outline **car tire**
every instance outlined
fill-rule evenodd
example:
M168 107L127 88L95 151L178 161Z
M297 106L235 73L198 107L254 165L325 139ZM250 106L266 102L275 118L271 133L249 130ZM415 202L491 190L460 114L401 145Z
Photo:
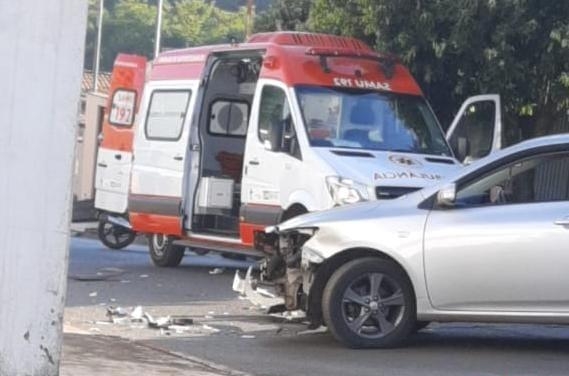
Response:
M103 219L100 219L97 230L97 234L99 239L106 247L114 250L118 250L126 247L133 243L136 237L136 233L133 231L128 229L111 223Z
M185 247L179 246L173 244L173 238L167 235L159 234L152 234L148 236L149 251L152 261L156 266L163 267L175 267L179 265L184 257Z
M398 265L391 261L373 257L367 257L350 261L339 268L331 277L324 289L322 301L323 318L330 331L336 339L346 346L352 348L386 348L398 346L412 333L416 322L416 302L411 283L405 273ZM372 292L372 283L374 287Z

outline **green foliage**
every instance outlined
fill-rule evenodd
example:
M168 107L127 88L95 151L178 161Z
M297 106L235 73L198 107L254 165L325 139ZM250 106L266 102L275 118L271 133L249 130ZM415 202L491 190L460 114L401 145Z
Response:
M243 6L236 11L229 11L223 10L216 6L217 2L200 0L165 0L164 5L162 29L162 50L167 49L228 42L234 39L241 42L245 36L245 27L246 13ZM118 53L130 53L142 55L151 58L153 54L155 35L155 28L157 9L157 0L106 0L103 26L101 60L101 67L105 70L110 70ZM93 65L96 37L99 0L90 0L88 22L85 59L85 67L90 69ZM229 0L225 3L236 3Z
M262 32L284 30L303 31L307 29L306 24L309 14L310 8L312 1L310 0L274 0L266 12L259 12L255 20L255 32Z
M209 4L201 0L187 0L179 2L173 6L165 24L165 45L169 47L180 46L193 46L231 41L232 37L239 42L245 38L245 27L246 13L244 8L241 8L239 12L227 12L221 10L211 3Z
M112 14L109 15L103 29L103 52L101 65L106 68L111 67L116 56L119 52L151 56L153 50L156 13L156 7L149 4L143 1L133 0L125 0L117 2L115 6Z
M529 109L532 114L545 113L569 107L569 1L509 0L342 0L315 0L311 12L309 24L313 30L361 37L380 50L397 53L409 67L427 94L433 106L444 122L448 122L460 103L468 96L480 93L500 93L509 114L518 115Z

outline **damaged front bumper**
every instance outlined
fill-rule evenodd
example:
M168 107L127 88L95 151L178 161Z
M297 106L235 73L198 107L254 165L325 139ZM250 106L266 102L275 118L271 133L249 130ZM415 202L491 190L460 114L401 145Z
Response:
M232 289L248 300L253 304L263 309L267 309L269 313L284 311L285 303L284 298L279 295L274 288L268 285L259 286L259 279L253 277L254 266L250 266L247 271L245 277L241 276L241 271L237 270L234 277Z
M268 309L270 313L301 310L306 312L308 295L313 275L313 270L310 263L316 256L307 257L304 264L302 258L302 245L316 233L317 228L301 228L284 231L278 231L278 229L267 229L267 232L257 238L256 244L266 255L265 259L261 261L255 269L250 268L244 278L238 271L234 277L233 290L245 297L255 305Z

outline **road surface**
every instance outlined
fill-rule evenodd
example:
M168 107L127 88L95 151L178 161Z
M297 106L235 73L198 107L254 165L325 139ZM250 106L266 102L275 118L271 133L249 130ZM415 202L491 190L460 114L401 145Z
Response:
M67 329L81 333L117 336L133 340L152 348L158 348L255 375L325 375L330 376L363 375L565 375L569 374L569 327L559 326L515 325L433 324L413 337L406 347L390 350L349 350L342 347L327 333L304 333L305 327L282 318L268 317L239 298L230 290L235 268L245 268L249 262L228 260L214 255L199 256L188 253L180 267L172 269L157 268L152 265L145 246L134 245L122 251L107 250L98 241L74 237L71 247L68 292L65 322ZM139 305L153 317L183 315L194 319L194 325L169 331L148 328L142 322L110 323L105 313L108 306L127 308ZM214 268L225 267L222 274L210 274ZM101 281L85 281L81 279L96 279L98 271Z

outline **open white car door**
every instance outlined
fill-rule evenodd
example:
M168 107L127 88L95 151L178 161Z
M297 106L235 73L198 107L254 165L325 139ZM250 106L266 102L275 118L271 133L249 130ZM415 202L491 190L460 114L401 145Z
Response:
M474 96L469 98L464 102L448 130L446 137L458 160L468 164L474 160L482 158L502 148L502 114L500 96L496 94L488 94Z

